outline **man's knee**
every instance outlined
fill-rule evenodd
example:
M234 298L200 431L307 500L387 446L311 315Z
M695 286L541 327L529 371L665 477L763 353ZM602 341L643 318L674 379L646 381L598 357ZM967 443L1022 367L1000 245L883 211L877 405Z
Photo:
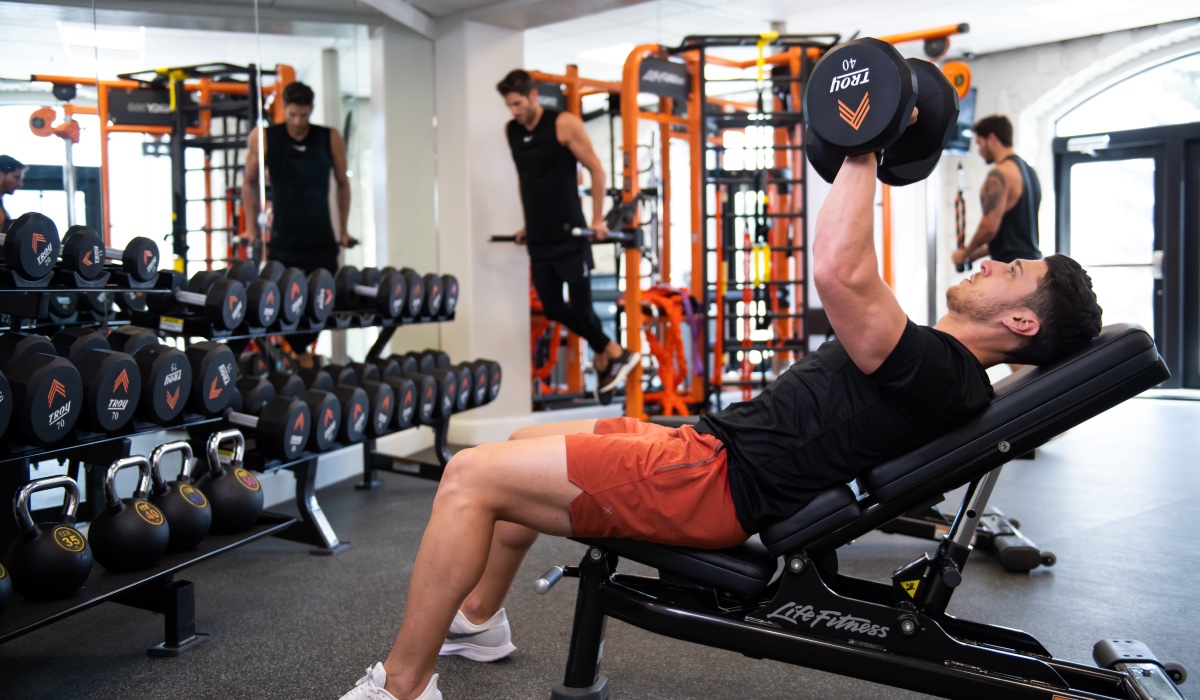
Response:
M489 460L485 451L476 447L462 450L455 454L448 463L439 484L436 499L442 501L453 500L461 503L476 498L483 482L482 476L487 473Z

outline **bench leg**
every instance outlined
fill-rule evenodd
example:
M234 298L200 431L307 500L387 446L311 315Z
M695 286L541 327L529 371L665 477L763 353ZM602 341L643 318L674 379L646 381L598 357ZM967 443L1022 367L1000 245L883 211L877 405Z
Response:
M606 700L608 696L607 678L599 673L600 656L602 652L606 622L606 617L599 609L599 590L607 581L612 572L613 564L602 550L594 547L589 549L580 566L580 580L566 670L563 683L552 690L551 700Z

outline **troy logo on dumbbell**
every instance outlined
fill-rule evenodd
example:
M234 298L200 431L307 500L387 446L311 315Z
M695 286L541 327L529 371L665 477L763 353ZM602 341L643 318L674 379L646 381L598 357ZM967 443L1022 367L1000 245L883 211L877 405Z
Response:
M831 79L831 84L830 93L850 87L868 83L870 67L868 66L854 70L857 64L857 60L853 58L849 58L842 61L842 69L849 72L836 76Z

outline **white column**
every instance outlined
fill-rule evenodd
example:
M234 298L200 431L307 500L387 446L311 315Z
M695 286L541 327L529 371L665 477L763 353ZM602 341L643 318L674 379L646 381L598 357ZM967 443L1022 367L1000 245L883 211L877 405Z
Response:
M490 235L514 233L523 223L516 174L503 130L510 116L494 86L509 70L523 66L523 34L519 31L466 21L447 26L436 41L438 242L442 271L457 275L461 291L455 322L442 325L442 345L456 360L484 357L500 362L505 376L502 391L494 403L452 418L451 441L468 444L505 439L512 430L531 422L528 258L523 248L509 244L488 244Z

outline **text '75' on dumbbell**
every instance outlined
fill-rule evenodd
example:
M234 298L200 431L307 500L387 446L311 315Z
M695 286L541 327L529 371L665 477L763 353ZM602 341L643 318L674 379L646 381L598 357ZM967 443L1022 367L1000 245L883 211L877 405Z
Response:
M227 411L226 418L230 424L254 431L256 449L266 456L287 461L294 460L302 454L309 440L312 426L312 416L309 407L299 399L276 396L272 386L264 379L241 378L237 386L240 402L235 399L235 408Z
M164 274L170 275L172 295L156 294L147 295L147 307L150 312L169 313L175 310L179 304L202 308L204 318L221 330L232 330L241 325L246 316L247 300L245 287L238 281L223 277L219 273L208 271L197 273L190 281L186 281L183 273L173 271ZM188 289L184 290L185 282Z
M7 372L12 393L12 403L16 408L16 425L20 432L18 442L42 446L49 446L63 439L74 427L80 415L84 392L80 374L71 362L55 355L53 345L43 336L15 333L7 333L0 337L0 364Z

